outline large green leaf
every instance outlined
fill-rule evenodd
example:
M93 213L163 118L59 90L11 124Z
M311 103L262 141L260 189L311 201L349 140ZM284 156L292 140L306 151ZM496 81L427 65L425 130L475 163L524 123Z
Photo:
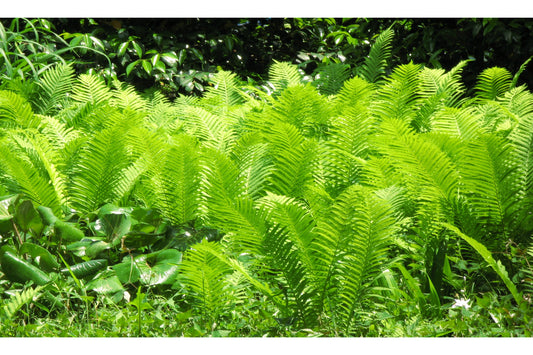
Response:
M141 284L147 285L166 284L171 284L177 275L182 256L182 253L174 249L168 249L153 253L134 257L129 256L124 258L123 262L115 265L113 267L119 279L123 283L135 283L139 280Z
M107 204L100 208L98 214L98 218L95 223L95 229L96 229L104 233L108 240L112 242L119 238L120 238L127 234L130 230L132 222L131 216L129 215L130 209L120 208L111 204Z
M40 215L34 207L32 202L28 200L25 200L16 206L15 220L22 231L26 233L31 232L38 236L42 231L44 227Z
M38 285L44 285L51 281L50 277L44 272L27 261L18 257L9 251L5 251L0 258L2 270L9 280L24 283L28 281L32 281Z
M38 245L29 242L25 242L20 249L20 254L29 254L34 261L36 263L45 271L52 271L57 270L60 266L55 257L46 249Z

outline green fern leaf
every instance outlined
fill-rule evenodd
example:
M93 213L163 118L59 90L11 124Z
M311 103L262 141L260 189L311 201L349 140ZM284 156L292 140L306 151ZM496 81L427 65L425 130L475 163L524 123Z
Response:
M382 133L377 138L376 143L381 147L381 151L388 157L397 170L407 181L410 191L415 192L421 202L425 201L429 202L441 200L452 201L458 192L459 175L453 161L436 145L431 140L431 136L423 136L410 131L406 123L398 120L387 119L381 123Z
M445 108L438 112L433 118L431 123L432 127L432 131L439 133L443 133L453 137L464 139L470 139L476 137L483 132L481 125L481 117L471 108L457 109L459 108Z
M420 80L420 65L410 64L397 66L393 72L379 88L375 103L371 109L381 118L395 118L404 120L410 122L414 117L420 98L420 92L419 88Z
M38 205L43 205L52 208L56 214L61 214L61 206L67 202L66 184L65 177L60 170L62 162L58 157L58 153L50 143L40 134L27 132L19 135L12 134L10 142L6 140L0 147L0 174L9 190L14 193L22 193Z
M21 128L25 129L30 128L37 128L40 122L40 117L34 114L30 105L24 98L11 91L0 91L0 128ZM1 131L0 135L4 133Z
M478 77L477 83L475 87L476 97L483 100L495 100L496 98L501 96L511 88L512 76L507 69L498 67L492 67L484 70Z
M38 299L42 295L41 291L43 287L42 286L38 286L33 289L29 288L25 289L24 291L15 293L5 304L3 307L4 314L7 319L10 320L22 306Z
M469 141L463 152L458 167L462 177L462 185L464 185L464 193L473 209L474 213L483 223L496 228L501 231L500 235L492 237L494 243L503 243L507 238L509 224L508 211L517 200L518 187L516 183L516 168L512 158L512 147L509 143L494 135L484 134L473 140Z
M390 28L380 33L375 42L372 46L369 54L360 70L360 75L369 82L374 83L378 82L385 76L385 69L387 65L387 60L391 57L392 40L394 36L394 31Z
M175 225L180 225L194 220L199 216L200 210L200 160L199 147L197 142L193 137L185 135L180 135L175 141L164 150L158 152L157 156L153 156L154 162L149 170L146 171L148 185L150 190L153 194L155 207L163 216L167 218Z
M395 220L389 206L366 189L360 186L354 185L344 191L336 200L327 216L322 216L319 220L317 231L320 236L313 246L314 252L319 259L316 264L321 282L321 303L330 311L337 321L339 328L349 334L353 318L362 298L368 291L373 280L386 265L388 245L396 229Z
M83 74L78 77L76 82L72 90L72 99L81 103L85 103L100 104L108 101L112 96L112 94L101 77L94 75Z
M264 219L259 210L255 208L253 201L246 193L247 187L244 179L236 165L229 157L215 150L208 150L203 154L207 159L202 180L204 198L207 203L209 224L226 233L231 233L235 245L240 245L243 251L251 253L257 253L265 232L265 224Z
M272 226L266 235L263 244L263 253L268 257L267 261L273 270L277 270L282 275L283 291L290 309L294 312L286 316L296 316L305 327L311 327L317 323L321 309L317 305L316 294L319 284L315 278L316 274L314 270L316 255L313 255L311 245L316 237L314 230L314 221L309 212L300 204L294 200L284 196L269 194L261 200L261 206L266 212L266 218Z
M200 107L185 107L184 128L186 132L199 138L205 147L214 148L224 152L231 150L232 144L235 139L235 134L227 120L222 116L216 115L211 113L205 109Z
M70 173L69 189L72 207L83 213L94 211L105 203L112 203L121 198L119 184L124 177L124 171L132 162L126 150L126 141L128 129L130 123L125 120L97 133L89 139L80 152L78 159Z
M340 63L333 63L331 64L325 65L316 69L314 73L317 73L316 78L313 83L317 88L319 92L323 95L335 95L342 88L343 84L350 76L350 66L346 64Z
M316 141L304 138L296 127L288 123L278 123L272 127L270 134L264 136L269 144L273 160L273 166L271 174L268 180L271 191L278 194L295 197L301 196L307 184L311 182L313 178L313 164L317 149Z
M345 81L343 86L335 97L334 102L336 107L336 111L340 113L347 109L353 111L356 107L363 111L368 109L375 93L375 87L360 77L355 77L346 81Z
M286 62L279 62L274 60L274 64L270 66L269 73L269 78L270 82L273 87L275 92L281 92L286 88L300 85L302 81L302 76L299 71L296 65Z
M133 86L122 83L117 80L114 80L113 83L115 90L112 91L112 96L110 99L110 104L125 110L128 109L134 111L145 111L147 106L147 101L138 94Z
M238 168L240 172L240 178L242 178L246 187L246 193L254 200L264 195L268 185L268 179L271 173L272 167L272 157L271 157L268 144L264 140L261 134L252 132L242 136L236 143L231 155L233 160L237 163Z
M45 115L53 114L65 107L69 105L68 100L68 95L72 88L74 81L74 70L71 64L64 64L60 65L56 65L46 70L42 75L38 84L42 88L42 93L36 105L39 107L39 113Z
M220 244L210 243L203 239L201 243L195 244L193 249L189 250L185 255L180 267L180 280L186 287L198 306L194 308L209 322L215 322L227 307L228 291L226 277L232 271L228 265L216 256L222 254L222 247Z
M205 94L205 100L213 105L222 105L226 107L230 107L242 104L244 101L240 88L241 84L237 77L237 75L228 71L218 71L210 80L211 86L208 87Z

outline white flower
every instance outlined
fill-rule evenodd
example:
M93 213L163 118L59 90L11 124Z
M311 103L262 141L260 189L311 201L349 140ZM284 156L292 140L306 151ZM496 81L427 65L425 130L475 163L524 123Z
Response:
M462 299L455 299L455 303L452 306L452 308L465 307L463 308L468 309L472 306L468 303L471 301L466 299L460 298Z

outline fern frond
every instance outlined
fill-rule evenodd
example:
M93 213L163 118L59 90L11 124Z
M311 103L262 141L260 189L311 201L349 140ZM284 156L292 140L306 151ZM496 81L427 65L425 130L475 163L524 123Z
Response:
M41 291L44 286L38 286L34 288L28 288L21 292L18 292L12 296L9 300L7 300L3 307L3 312L5 316L8 320L12 319L13 317L22 306L38 299L42 295Z
M503 242L507 237L509 222L508 218L509 209L517 201L516 167L512 159L512 148L509 143L494 135L486 134L480 136L476 139L468 142L464 150L458 167L461 174L464 187L464 194L478 219L490 227L496 227L502 234L492 237L494 242Z
M419 108L416 112L412 124L418 132L426 132L430 130L435 115L439 114L441 110L450 107L458 107L461 95L466 91L461 81L460 73L468 61L461 61L458 65L448 72L446 72L442 69L434 69L424 68L420 73L420 99Z
M334 102L337 112L341 113L346 109L354 110L356 106L362 110L368 110L374 94L375 94L375 87L360 77L355 77L345 81L343 86L335 97Z
M229 151L235 138L234 133L229 123L221 116L213 114L201 107L188 107L185 109L184 128L187 133L198 137L204 146L211 148L217 149L223 152Z
M218 71L210 80L210 84L213 85L207 88L204 98L212 105L221 105L226 107L226 108L242 104L244 102L240 88L241 84L236 74L228 71Z
M27 131L19 135L12 134L10 141L0 146L0 174L9 190L14 193L22 193L38 205L43 205L52 208L55 213L61 214L61 206L67 202L65 182L66 177L60 172L62 162L54 148L45 138L38 134Z
M122 121L97 133L87 141L79 154L78 160L70 173L69 189L72 207L83 213L94 211L105 203L111 203L123 197L119 194L119 183L124 176L124 170L130 165L131 159L126 150L126 133L130 127L128 122Z
M419 73L421 66L410 63L405 65L401 65L395 68L391 75L387 78L379 88L375 103L371 110L381 118L394 118L408 121L409 122L413 119L419 100L419 92L420 77Z
M313 163L317 148L317 143L313 140L305 138L296 127L288 123L279 123L272 126L271 132L265 136L266 140L269 144L273 160L273 166L271 174L268 180L271 191L278 194L294 197L299 197L303 192L307 183L311 182L313 177Z
M374 83L379 82L384 77L387 64L387 60L391 57L392 41L395 32L390 28L380 33L372 46L369 54L360 70L360 75L369 82Z
M300 261L298 252L295 245L288 237L288 232L280 227L274 225L269 229L267 234L263 243L263 247L267 256L268 268L275 277L273 281L280 290L280 296L283 296L285 306L280 307L282 312L282 317L292 318L304 327L311 327L317 324L321 310L316 301L316 289L310 280L311 276Z
M194 220L199 216L200 193L200 160L199 147L197 141L193 137L186 135L180 135L164 150L158 152L157 156L150 157L154 162L146 172L149 189L153 195L154 206L164 217L169 219L173 224L178 225Z
M515 117L518 122L519 118L533 113L533 94L527 90L525 86L521 86L519 87L513 88L506 92L504 94L498 101Z
M381 147L381 151L389 158L398 171L407 181L410 191L414 191L420 200L429 202L441 199L450 201L454 199L458 191L459 175L453 161L431 141L430 136L425 137L411 132L405 122L388 118L381 123L382 133L375 142Z
M284 122L289 123L297 127L307 136L320 136L325 129L331 114L330 105L326 98L320 96L314 87L309 84L304 86L297 86L288 88L282 92L272 104L272 110L266 110L263 116L265 123L275 124L275 122ZM265 126L267 132L272 127Z
M271 173L272 167L272 159L268 145L264 140L261 134L252 132L242 136L236 143L231 156L236 163L240 172L240 176L244 181L246 193L254 200L264 195L268 185L268 179Z
M100 76L85 74L81 74L77 79L72 90L72 99L81 103L101 104L108 101L112 97L112 93L106 85L104 81Z
M279 62L274 59L274 64L271 65L269 69L269 80L273 87L274 91L278 93L289 87L297 86L301 84L302 80L302 76L299 71L297 66L288 62Z
M420 88L422 97L428 97L437 96L446 107L457 107L461 95L465 93L465 88L460 75L464 67L467 65L468 61L462 61L449 71L447 73L442 69L433 69L425 68L420 72L421 78L421 84Z
M533 58L533 56L529 58L520 66L520 67L513 77L510 88L512 89L516 87L518 80L518 79L522 73L526 68L529 63Z
M438 112L433 118L431 123L433 132L442 133L458 138L467 140L476 137L484 131L481 125L481 117L471 108L465 108L461 109L455 108L445 108Z
M316 78L313 82L313 84L318 90L320 94L328 96L337 94L338 91L342 88L344 83L350 76L350 66L346 64L340 63L332 63L318 68L314 71L317 73Z
M511 88L512 76L510 72L507 69L498 67L486 68L478 77L475 89L475 94L477 98L487 100L494 100L498 97L501 96Z
M259 210L255 208L253 201L246 193L246 186L244 178L234 162L227 156L215 150L207 150L204 154L206 159L202 182L202 193L207 206L209 224L226 233L231 233L235 245L239 245L245 252L257 253L265 232L265 224L264 219Z
M40 117L34 114L30 104L22 97L15 93L10 91L0 91L0 128L21 128L25 129L30 128L36 128L40 122Z
M39 99L36 104L39 108L39 113L45 115L51 115L69 105L69 100L68 95L72 88L74 81L74 75L75 73L72 64L60 64L47 69L42 75L38 84L42 90Z
M204 239L199 243L195 244L193 248L187 251L180 265L180 280L185 286L197 304L196 310L209 322L214 323L223 312L229 305L227 303L229 291L226 278L232 271L229 266L215 255L219 255L223 254L222 248L220 244L210 243Z
M320 156L325 172L325 180L334 190L341 191L348 186L356 182L359 178L359 172L364 159L368 159L371 149L371 145L368 138L375 129L373 117L364 113L359 113L355 107L353 110L346 109L344 115L333 120L328 133L328 139L323 146Z
M321 303L333 314L339 327L349 334L353 318L362 298L368 290L374 278L378 276L381 269L386 267L387 251L391 238L396 229L395 220L389 206L366 189L360 186L354 185L347 189L337 198L330 211L329 215L321 218L317 229L320 236L313 247L316 254L320 259L316 267L320 268L319 275L322 282L321 294L322 298Z
M113 86L115 90L112 91L112 96L110 99L110 105L118 107L124 110L128 109L134 111L145 111L147 107L147 103L145 99L138 94L135 89L132 85L128 85L117 80L113 80Z

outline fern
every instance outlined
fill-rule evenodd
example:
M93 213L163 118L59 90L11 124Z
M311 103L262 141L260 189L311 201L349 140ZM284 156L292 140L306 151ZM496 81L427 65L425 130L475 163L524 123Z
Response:
M513 79L511 83L511 89L517 87L518 78L519 78L522 73L526 68L529 63L533 58L533 56L529 58L520 66L520 67L513 77Z
M230 123L222 117L211 113L204 108L191 106L186 108L185 111L186 116L184 120L184 128L186 132L199 138L204 146L217 149L224 152L231 150L232 143L235 138L234 132L231 127Z
M8 300L7 300L2 309L4 317L8 320L11 320L17 312L22 306L38 299L42 295L41 291L43 287L42 286L38 286L34 288L28 288L21 292L16 293Z
M475 138L485 130L481 126L481 117L471 108L457 109L459 108L444 108L434 116L431 122L431 128L433 132L442 133L452 137L456 137L462 139L470 139Z
M315 263L321 283L320 293L321 297L320 304L324 305L334 319L338 327L348 334L358 308L363 297L368 291L373 279L379 275L381 269L386 267L387 249L395 229L395 221L387 204L380 200L366 189L356 185L345 190L336 200L328 214L320 217L317 232L320 236L312 247L316 258Z
M400 174L406 179L410 191L415 192L420 202L449 201L453 200L458 191L459 175L452 160L429 139L424 139L424 136L413 133L403 121L387 119L383 121L381 125L382 133L376 141L382 152L387 155Z
M252 199L256 199L264 195L268 185L268 179L272 170L272 158L270 154L269 146L264 140L262 135L255 133L249 133L242 136L236 143L231 155L232 158L236 163L240 172L239 178L242 178L245 186L245 191Z
M74 165L69 175L69 189L72 207L83 213L94 211L102 205L116 201L122 197L121 180L125 178L124 174L125 170L131 163L131 158L128 158L126 147L126 133L130 124L126 118L114 125L99 132L89 139L80 152L78 160Z
M512 77L507 69L497 67L493 67L484 70L478 77L477 83L475 87L476 97L483 100L494 100L498 97L501 96L511 88Z
M213 76L210 81L211 86L208 87L205 94L205 100L211 105L220 105L227 108L239 105L243 103L243 99L240 88L240 82L238 79L236 74L226 71L220 71Z
M265 132L270 132L273 126L279 122L290 123L299 129L305 136L312 137L318 137L324 134L331 114L331 106L327 99L320 95L312 85L306 85L304 86L296 86L287 88L266 108L260 114L251 117L247 124L253 129Z
M317 234L313 231L314 222L308 211L294 200L283 196L269 194L260 202L267 213L266 217L271 225L265 237L263 244L263 252L274 272L278 272L283 276L280 280L283 293L288 307L293 313L283 315L287 317L296 317L304 327L311 327L317 323L321 310L317 303L316 294L318 287L318 282L315 278L316 274L314 271L315 257L312 253L311 245Z
M225 310L229 308L227 304L229 287L226 278L232 271L229 266L213 254L222 254L222 246L219 244L209 243L205 240L203 240L186 253L180 267L180 281L185 285L189 292L196 302L197 306L195 309L212 325Z
M387 60L391 57L392 40L394 36L394 31L390 28L381 33L376 39L375 43L372 46L369 55L365 59L364 65L360 69L360 75L369 82L376 83L383 79L385 73L385 69L387 65Z
M108 101L112 97L112 93L106 85L102 78L94 75L83 74L78 77L76 82L72 90L72 99L81 103L89 104L100 104Z
M462 183L464 187L464 192L478 219L492 228L497 228L501 233L490 238L493 243L502 243L507 239L509 223L508 215L515 201L518 188L516 184L516 169L512 159L512 148L509 143L494 135L484 134L473 140L469 141L463 152L458 168L462 176Z
M30 128L37 128L40 122L40 117L34 114L30 104L22 97L11 91L0 91L0 128L21 128L25 129Z
M531 134L533 127L533 113L522 117L519 124L509 137L513 147L511 160L515 162L517 168L515 181L517 190L511 212L512 216L513 226L518 229L515 233L519 230L527 230L531 229L531 217L529 212L533 206L533 138ZM529 238L526 233L526 238Z
M282 92L286 88L300 85L302 81L302 76L299 71L296 65L286 62L279 62L274 60L274 64L270 66L269 73L269 80L276 93Z
M316 78L313 82L313 85L315 85L320 93L324 95L334 95L342 88L343 84L350 76L350 69L349 65L341 63L335 63L327 65L318 68L314 71L317 73Z
M126 85L122 83L117 80L114 80L113 83L115 90L112 91L112 96L110 99L110 105L118 107L124 110L126 109L134 111L142 111L146 110L147 104L146 100L142 98L139 94L137 94L134 87L130 85ZM107 95L103 96L107 98Z
M372 109L380 118L394 118L403 120L410 122L414 117L420 97L419 84L420 86L420 75L419 77L420 66L411 63L396 67L393 72L379 88L375 103Z
M61 206L67 203L66 178L60 171L62 162L54 148L42 135L28 131L22 134L11 134L11 139L0 146L0 174L9 190L14 193L21 193L39 205L43 205L52 208L56 214L61 214Z
M306 185L312 181L312 177L313 162L315 157L317 146L315 141L306 138L301 135L297 128L290 124L286 123L278 123L272 127L270 134L264 136L269 144L273 160L273 167L268 180L271 191L282 195L297 197L301 196Z
M199 216L200 194L200 157L198 144L194 138L186 135L180 135L172 144L162 151L158 151L156 156L152 156L154 163L146 172L149 189L153 194L153 200L154 206L162 215L170 220L173 224L180 225L194 220Z
M458 65L448 72L446 72L442 69L431 69L425 68L420 71L420 104L412 123L415 128L418 132L426 132L430 130L434 117L439 114L441 110L451 107L458 107L459 105L461 96L465 91L464 85L460 82L460 73L468 61L461 61Z
M39 113L45 115L50 115L56 113L60 110L69 105L68 95L72 88L74 81L74 70L71 64L61 64L48 69L43 73L38 84L42 90L39 99L36 104L39 108Z
M344 115L334 120L330 126L328 134L328 139L323 146L321 157L322 162L325 168L325 179L328 185L335 190L340 191L359 180L359 175L361 166L370 155L371 151L371 145L368 139L375 128L373 127L374 123L373 117L355 108L351 110L346 109Z
M345 110L353 110L356 108L366 111L370 105L372 99L376 92L373 86L360 77L355 77L345 81L343 86L335 97L334 102L337 111L341 114Z
M254 206L253 201L246 193L247 186L235 163L227 156L217 151L208 150L205 154L208 158L205 163L205 168L202 177L202 185L203 197L208 209L208 223L226 233L231 233L235 245L246 252L257 253L265 232L265 225L264 218Z

